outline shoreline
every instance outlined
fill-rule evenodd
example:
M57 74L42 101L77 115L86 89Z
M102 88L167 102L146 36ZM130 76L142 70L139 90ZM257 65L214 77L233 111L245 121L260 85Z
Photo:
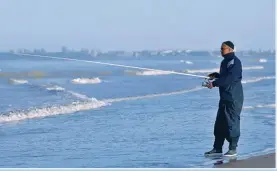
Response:
M271 153L263 155L255 156L245 159L239 159L235 161L231 161L223 164L213 166L215 167L213 168L276 168L275 153L276 152L272 153Z

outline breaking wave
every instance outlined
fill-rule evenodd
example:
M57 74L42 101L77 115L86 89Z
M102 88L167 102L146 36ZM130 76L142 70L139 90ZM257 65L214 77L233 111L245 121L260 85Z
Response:
M242 80L242 83L245 83L243 84L248 83L253 83L258 82L264 80L275 79L275 76L268 76L264 77L260 77L254 78L247 80Z
M162 71L156 70L158 71L140 71L136 72L136 75L165 75L172 74L172 72L168 71Z
M64 91L65 89L65 88L55 85L54 86L46 87L46 90L51 91Z
M165 75L174 74L173 71L169 71L155 70L135 71L129 70L125 70L124 72L131 75L138 75L140 76L145 75L143 76L152 75ZM196 73L206 73L219 72L219 68L213 68L211 69L203 69L189 70L189 69L182 71L185 73L195 74ZM257 70L264 69L264 67L262 66L250 66L248 67L244 67L241 69L246 70ZM189 64L193 64L193 63L189 61L185 61L181 60L181 62L184 62Z
M210 69L206 69L192 70L186 70L183 72L188 73L206 73L215 72L219 72L219 68L214 68ZM244 67L241 69L246 70L257 70L264 69L264 67L262 66L252 66L248 67Z
M63 87L56 85L48 84L42 85L38 85L32 84L28 82L25 80L17 80L15 81L20 83L18 84L26 84L34 88L42 89L50 92L63 92L72 96L78 99L89 101L92 99L88 97L87 96L73 91L67 90Z
M173 71L169 71L157 70L148 70L140 71L128 70L123 71L129 75L135 75L142 76L146 76L155 75L153 76L158 75L167 75L172 74Z
M181 63L192 64L194 63L190 61L188 61L180 60Z
M97 84L102 82L102 80L97 77L95 78L77 78L72 80L72 83L77 84Z
M249 109L262 108L275 108L275 104L259 104L255 106L246 106L242 108L244 109Z
M262 58L258 60L260 61L258 62L262 63L266 63L267 61L267 59Z
M18 85L19 84L28 84L28 81L27 80L13 79L9 79L9 83L12 84Z
M91 99L92 101L92 99L86 96L86 95L71 91L68 91L66 92L79 99L90 101Z
M27 119L40 118L57 115L66 114L72 113L80 111L89 110L99 108L108 105L108 103L101 101L96 100L98 99L91 99L91 101L87 102L74 102L71 104L65 105L53 106L42 108L38 108L30 109L26 111L13 111L8 113L4 113L0 114L0 122L5 122L18 121Z
M78 99L88 101L94 100L90 98L83 94L78 93L73 91L67 90L65 88L55 85L51 85L53 86L42 86L46 88L46 90L51 91L61 91L70 95Z
M260 70L265 68L262 66L251 66L249 67L244 67L241 69L246 70Z

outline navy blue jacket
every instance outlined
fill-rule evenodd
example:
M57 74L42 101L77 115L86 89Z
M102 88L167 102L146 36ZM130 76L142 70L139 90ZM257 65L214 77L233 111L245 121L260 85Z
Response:
M225 55L220 67L220 73L216 75L216 80L212 83L214 87L219 87L220 99L221 100L234 101L243 102L243 88L241 83L242 77L242 65L240 60L236 57L234 53L227 53L229 54Z

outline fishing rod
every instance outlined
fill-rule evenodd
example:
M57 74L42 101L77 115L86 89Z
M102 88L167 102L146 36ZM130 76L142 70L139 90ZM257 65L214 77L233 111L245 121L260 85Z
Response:
M15 55L26 56L30 56L42 58L54 59L63 60L75 61L82 62L98 64L112 66L122 67L126 68L139 69L143 70L156 71L165 72L178 75L193 76L191 77L205 78L205 80L202 84L203 87L207 80L210 80L210 77L199 75L192 74L179 72L173 71L169 71L157 69L148 68L133 66L124 65L111 63L108 63L96 61L87 60L79 59L70 58L60 57L51 56L41 55L30 54L14 53Z

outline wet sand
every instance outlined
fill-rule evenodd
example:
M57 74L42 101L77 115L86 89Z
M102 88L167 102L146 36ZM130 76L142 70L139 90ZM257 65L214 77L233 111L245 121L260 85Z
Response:
M216 165L215 168L275 168L275 153L270 153L272 154L268 154L259 156L252 157L247 159L233 161L219 165Z

